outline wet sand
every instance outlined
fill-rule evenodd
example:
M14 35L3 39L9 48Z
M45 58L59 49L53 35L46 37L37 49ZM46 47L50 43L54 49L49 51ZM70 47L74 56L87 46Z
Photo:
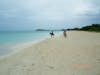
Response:
M100 75L100 33L91 32L75 31L69 31L68 34L67 38L64 38L62 35L54 37L55 38L48 38L38 43L34 44L31 46L13 54L7 57L0 60L0 75Z

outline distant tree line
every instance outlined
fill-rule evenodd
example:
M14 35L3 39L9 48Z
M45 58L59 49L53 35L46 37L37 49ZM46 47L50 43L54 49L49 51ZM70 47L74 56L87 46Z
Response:
M69 29L67 30L76 30L89 31L93 31L100 32L100 24L93 24L91 25L85 26L81 28L77 28Z
M72 30L85 31L91 31L100 32L100 24L93 24L91 25L85 26L81 28L76 28L68 29L64 28L66 29L52 29L54 30L48 29L36 29L36 31L61 31L68 30Z

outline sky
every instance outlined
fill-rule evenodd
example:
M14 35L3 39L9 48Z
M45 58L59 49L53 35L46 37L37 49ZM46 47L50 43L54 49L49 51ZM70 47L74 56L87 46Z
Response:
M100 23L100 0L0 0L0 30L33 30L38 28L51 29L59 29L66 28L81 27L87 25L89 25L95 23Z

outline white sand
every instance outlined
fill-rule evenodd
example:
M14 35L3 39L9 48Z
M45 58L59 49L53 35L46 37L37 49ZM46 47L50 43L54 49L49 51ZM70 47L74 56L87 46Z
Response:
M58 37L58 36L54 38L49 38L34 45L33 45L30 47L20 51L21 52L14 53L14 54L9 56L5 58L0 60L0 75L100 75L100 33L91 32L75 31L72 31L68 32L68 37L65 39L62 35Z

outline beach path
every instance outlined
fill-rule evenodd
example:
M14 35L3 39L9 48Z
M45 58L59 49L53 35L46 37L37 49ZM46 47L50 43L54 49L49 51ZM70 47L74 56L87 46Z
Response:
M63 35L58 36L53 38L48 38L45 40L35 44L28 48L26 48L17 53L13 54L12 55L0 60L0 75L100 75L100 33L91 32L77 31L68 31L67 34L68 34L67 38L64 38Z

